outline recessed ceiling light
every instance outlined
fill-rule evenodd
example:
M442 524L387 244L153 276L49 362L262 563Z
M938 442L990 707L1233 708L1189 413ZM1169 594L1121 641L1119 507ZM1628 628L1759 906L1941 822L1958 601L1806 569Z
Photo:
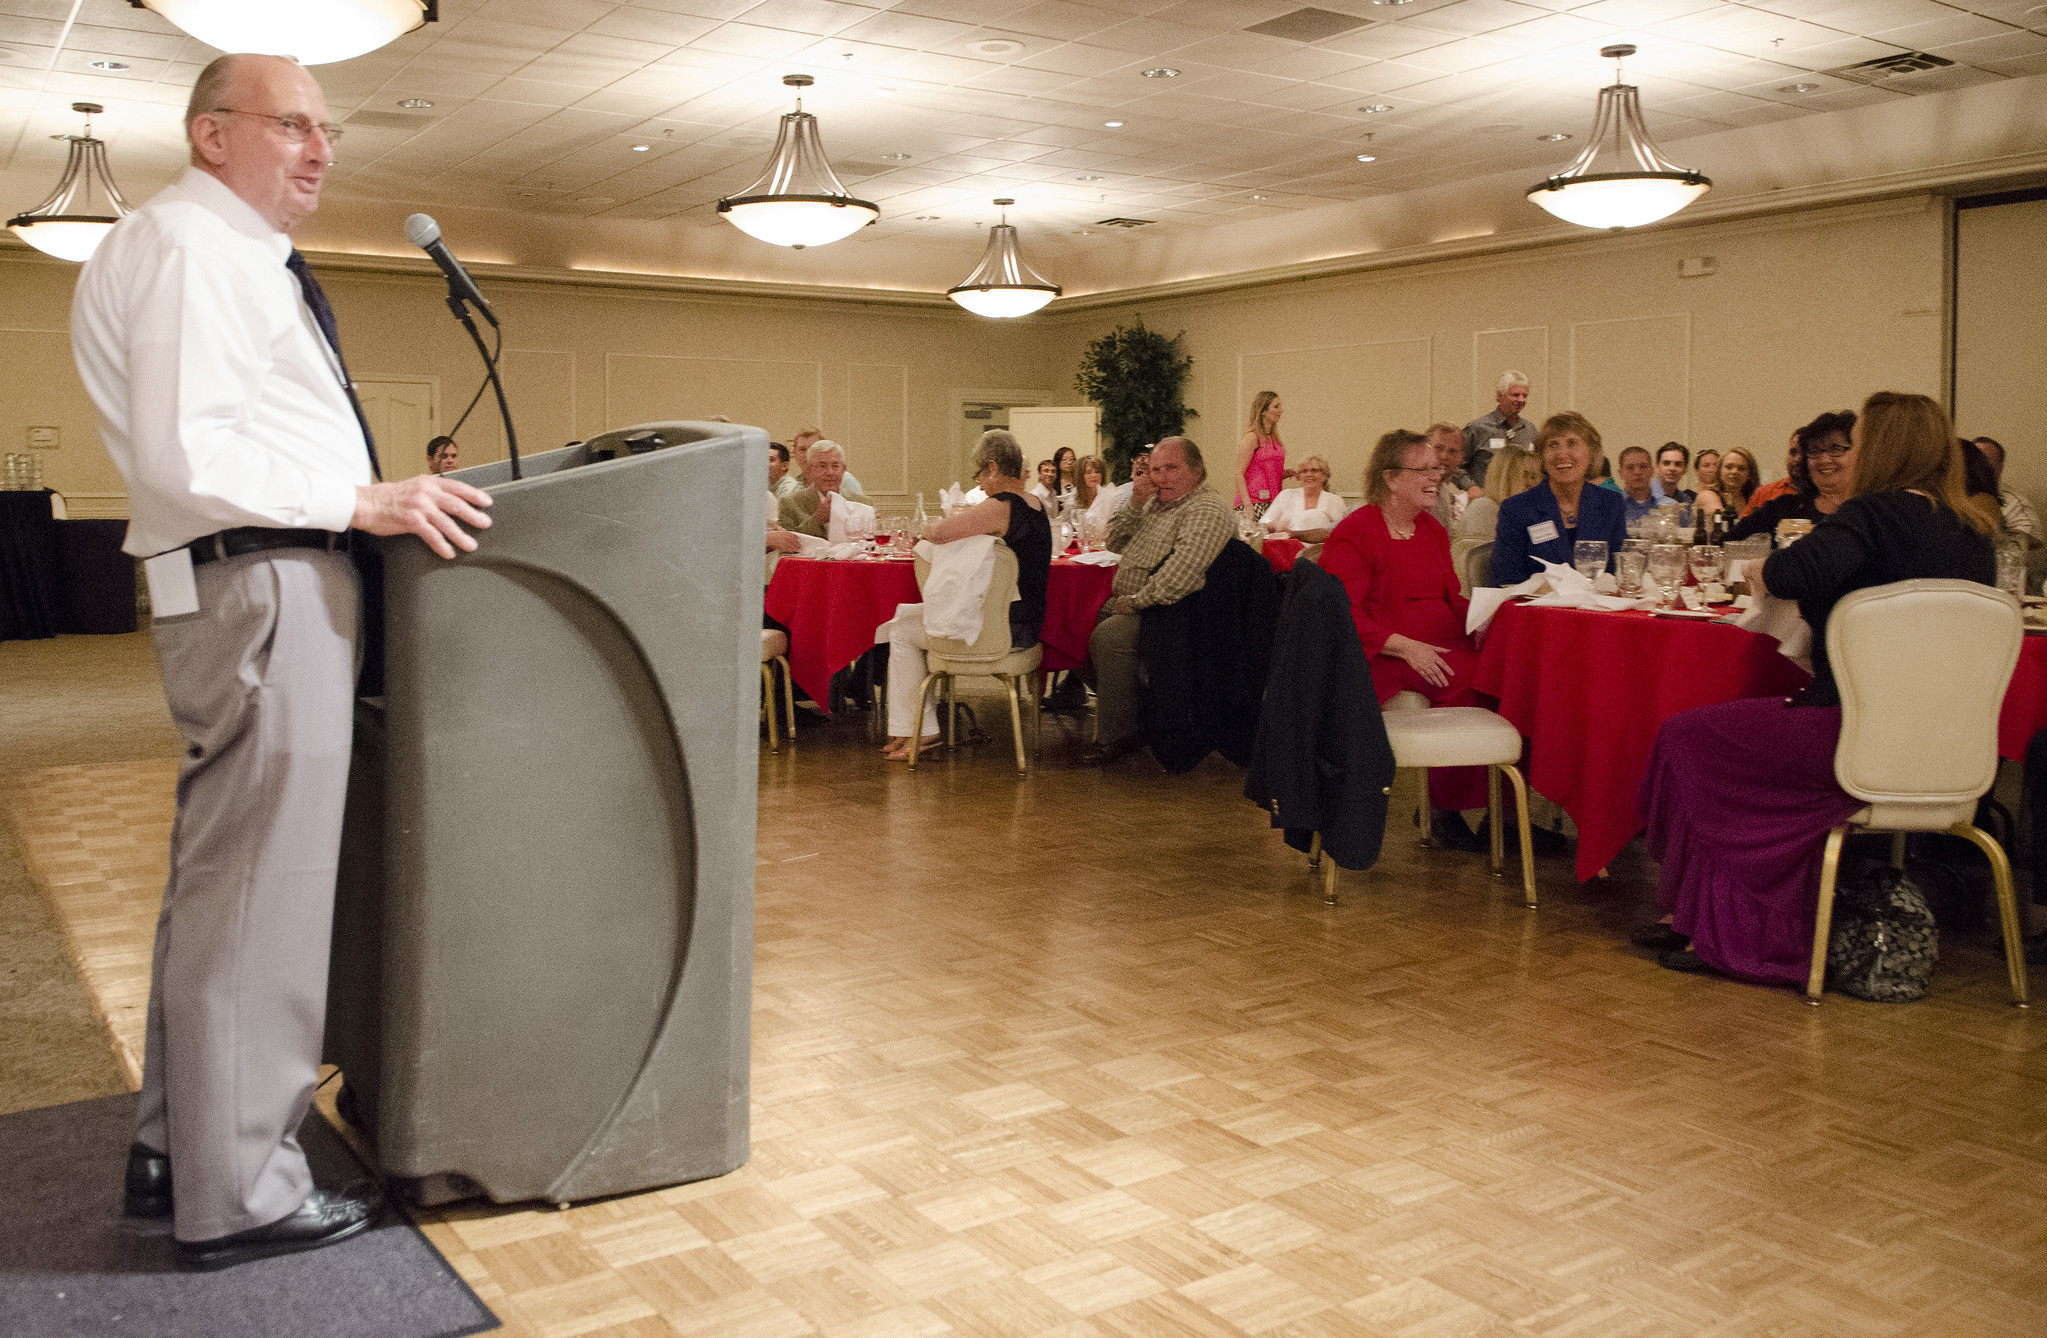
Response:
M1181 71L1174 68L1161 66L1143 71L1143 77L1150 79L1167 79L1180 76Z
M1266 199L1267 197L1261 194L1252 194L1249 198L1255 201L1260 201Z
M435 104L429 99L414 97L402 100L396 104L402 108L418 110L432 108Z
M1413 3L1413 0L1371 0L1376 5L1386 5L1393 6L1402 5Z
M635 152L650 152L651 146L647 144L636 144L631 146L631 150Z
M876 96L886 97L892 96L895 90L891 88L882 87L874 90Z
M1103 122L1104 128L1119 128L1123 127L1125 123L1119 120L1112 120Z
M970 49L982 55L997 56L1012 55L1025 50L1023 43L1009 39L989 39L973 43Z
M129 64L115 60L101 59L89 62L90 67L107 71L122 71L131 68Z
M911 155L904 153L887 153L879 156L885 160L894 161L910 161Z
M928 215L916 216L916 221L941 221L941 216Z
M1570 140L1573 136L1566 132L1551 132L1534 137L1541 142L1554 143Z
M1481 126L1477 128L1479 133L1494 134L1508 133L1522 129L1518 124L1506 123L1495 123Z
M1790 94L1807 94L1818 91L1822 87L1817 84L1805 82L1799 82L1779 88L1779 92Z
M1076 178L1076 180L1087 182L1098 182L1106 179L1102 176L1098 175L1083 175Z
M582 205L609 205L616 202L614 197L592 196L590 197L579 197L576 202Z
M1391 104L1376 103L1359 106L1356 111L1366 115L1388 112L1394 109Z
M1356 156L1356 161L1363 163L1368 163L1376 161L1376 156L1369 154L1360 154Z

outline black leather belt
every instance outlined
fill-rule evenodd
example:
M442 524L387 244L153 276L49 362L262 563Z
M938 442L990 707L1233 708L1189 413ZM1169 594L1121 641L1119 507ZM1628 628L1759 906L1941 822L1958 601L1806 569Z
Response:
M196 565L262 551L291 548L309 548L332 552L347 552L350 548L350 531L337 532L320 529L297 529L258 527L244 527L221 531L194 541L186 546L192 554L192 562Z

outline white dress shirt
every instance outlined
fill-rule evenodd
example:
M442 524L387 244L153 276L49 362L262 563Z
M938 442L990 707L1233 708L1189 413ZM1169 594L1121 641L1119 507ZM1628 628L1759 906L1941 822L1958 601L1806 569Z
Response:
M1268 533L1291 533L1297 530L1333 529L1348 513L1348 506L1338 494L1326 489L1318 496L1316 508L1306 507L1303 488L1294 487L1282 490L1273 501L1261 519Z
M220 530L246 526L346 530L355 512L357 486L372 482L369 457L335 358L286 266L292 242L221 182L197 168L188 168L179 181L117 224L79 274L72 313L73 348L81 378L98 411L103 441L129 486L130 520L124 550L148 557Z
M1088 518L1104 523L1127 505L1132 489L1132 483L1110 485L1106 484L1097 489L1096 495L1088 510Z

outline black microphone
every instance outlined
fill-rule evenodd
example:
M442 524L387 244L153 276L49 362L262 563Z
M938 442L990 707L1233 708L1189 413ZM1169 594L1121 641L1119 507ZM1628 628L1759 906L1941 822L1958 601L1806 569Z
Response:
M441 231L436 220L425 213L415 213L407 219L405 229L408 240L425 251L441 270L449 282L451 297L472 303L495 328L499 323L490 306L459 262L449 253L441 239Z

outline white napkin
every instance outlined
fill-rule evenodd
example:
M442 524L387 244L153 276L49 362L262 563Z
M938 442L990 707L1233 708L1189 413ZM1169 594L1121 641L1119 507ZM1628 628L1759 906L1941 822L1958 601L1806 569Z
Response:
M965 504L963 490L956 484L941 489L939 496L942 517L950 517Z
M1761 593L1752 596L1749 608L1731 619L1735 626L1777 639L1781 653L1809 673L1813 670L1811 660L1812 631L1795 602Z
M1612 611L1654 607L1655 601L1649 598L1632 599L1599 593L1593 582L1569 566L1544 561L1542 572L1513 587L1479 587L1472 591L1466 629L1468 636L1488 625L1500 607L1512 599L1530 595L1532 606L1578 608Z
M1070 560L1076 563L1104 567L1114 567L1120 563L1120 554L1104 550L1098 550L1073 556Z
M810 558L825 558L832 546L827 540L794 531L798 546L798 556Z
M923 586L924 622L927 635L974 643L982 633L983 607L994 569L995 536L981 533L942 544L920 541L915 550L931 564Z
M849 531L855 521L859 522L865 532L872 533L875 517L875 508L869 505L850 501L842 496L835 496L831 506L827 537L829 541L835 544L846 542L850 539Z

